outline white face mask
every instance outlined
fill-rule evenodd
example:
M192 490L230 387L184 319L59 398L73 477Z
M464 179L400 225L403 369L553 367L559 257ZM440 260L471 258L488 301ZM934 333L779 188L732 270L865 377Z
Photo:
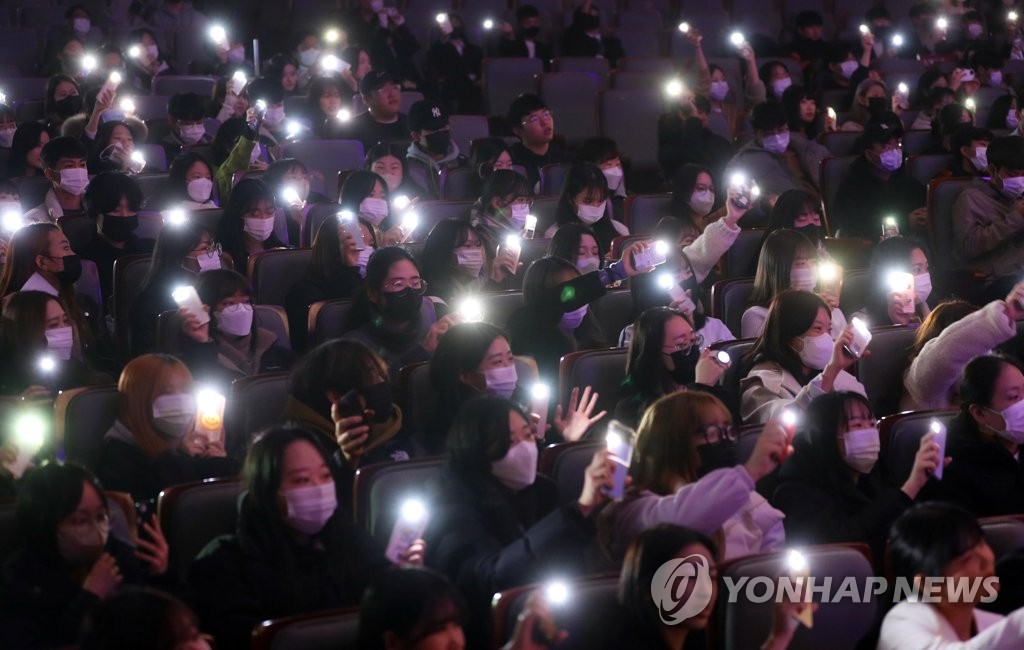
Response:
M245 61L245 50L243 46L238 46L229 50L227 57L230 63L240 63Z
M199 142L205 134L205 128L203 124L186 124L179 127L179 136L185 145L193 145Z
M1002 179L1003 191L1009 198L1018 199L1024 194L1024 176L1018 176L1016 177L1008 177Z
M1016 110L1011 108L1008 112L1005 122L1007 127L1011 129L1016 129L1019 125L1019 118Z
M576 310L564 313L560 322L562 326L571 331L578 328L588 313L588 305L584 305L584 306Z
M69 168L60 171L60 180L59 185L62 190L70 194L77 196L81 195L85 190L89 182L88 173L85 168Z
M772 135L765 136L762 141L763 148L774 154L781 154L788 148L790 141L790 135L788 131Z
M218 329L225 334L236 336L245 336L251 334L254 313L252 305L241 303L229 306L222 310L215 313Z
M776 98L781 98L786 89L792 85L792 81L790 77L774 80L772 83L773 92Z
M977 171L983 171L988 167L987 154L987 147L976 147L974 150L974 156L969 159Z
M482 248L456 248L455 253L458 267L470 276L474 278L478 277L482 268L484 261L484 256Z
M389 192L395 192L400 187L402 180L402 176L398 174L380 174L380 175L387 185Z
M581 204L577 206L577 215L581 221L588 225L594 224L604 216L606 207L606 201L602 201L600 205L594 206L587 204Z
M66 361L70 360L74 342L72 326L66 326L45 330L44 334L47 340L47 348L55 354L58 358Z
M505 456L501 459L491 463L492 475L512 491L519 491L533 484L536 476L538 453L536 445L532 440L525 440L511 446Z
M219 254L210 255L205 253L203 253L196 257L200 273L212 270L218 270L222 268L221 259Z
M855 71L857 70L859 63L855 60L847 60L839 63L841 74L845 79L850 79Z
M518 380L516 369L514 364L509 366L488 369L483 372L485 378L487 390L495 395L507 399L513 394Z
M582 256L577 258L576 262L576 266L580 273L584 274L596 271L600 269L600 261L598 257L592 256Z
M76 33L81 34L87 34L91 29L91 20L87 18L77 18L73 20L73 28Z
M270 218L265 218L245 217L243 231L254 239L262 242L267 240L273 232L274 226L274 219Z
M999 412L1004 421L1004 429L994 431L1001 437L1017 444L1024 444L1024 399L1016 402L1003 411ZM986 409L994 412L992 409Z
M206 178L197 178L188 182L186 187L189 198L196 203L205 203L211 199L213 187L213 181Z
M367 197L362 200L359 207L359 211L364 218L375 226L378 226L388 215L388 205L386 200L377 198Z
M828 333L824 333L820 335L811 337L797 337L802 343L802 348L798 353L799 358L804 365L814 370L823 370L831 359L834 345L834 342Z
M932 290L932 283L929 272L925 272L914 276L915 288L915 292L917 300L922 303L926 302Z
M152 412L154 428L163 436L170 439L179 439L184 437L191 427L197 410L196 401L193 395L186 393L168 395L160 395L153 401Z
M704 216L710 213L715 201L715 196L713 192L709 190L700 190L692 193L689 203L690 207L697 215Z
M267 109L264 116L264 123L268 126L272 128L279 126L285 121L285 111L283 106L274 106Z
M879 157L879 164L882 169L888 172L893 172L899 169L902 165L902 151L898 149L890 149L881 153Z
M314 66L320 54L320 50L314 48L299 52L299 58L302 65L308 68Z
M0 130L0 147L5 148L11 148L16 130L16 128L9 128Z
M790 275L790 288L798 290L811 291L815 287L816 281L816 270L812 268L792 268Z
M844 441L843 458L846 463L860 474L869 474L877 462L880 452L880 436L877 428L872 427L848 431L844 435Z
M367 246L364 249L358 252L356 264L361 277L365 278L368 261L374 251L371 247Z
M509 221L515 230L521 230L525 227L527 217L529 213L529 207L527 204L517 203L511 205Z
M159 50L158 45L149 45L145 46L145 49L150 58L155 61L159 58Z
M320 532L333 515L337 508L337 500L335 482L331 481L320 485L293 488L281 491L286 504L285 520L290 527L299 532L308 535L313 535Z
M992 70L990 73L990 85L997 86L1002 84L1002 70Z
M606 179L609 191L613 192L617 191L622 183L624 176L624 170L620 167L614 167L601 170Z
M729 83L726 81L712 81L710 85L710 98L714 101L722 102L728 94L729 90Z

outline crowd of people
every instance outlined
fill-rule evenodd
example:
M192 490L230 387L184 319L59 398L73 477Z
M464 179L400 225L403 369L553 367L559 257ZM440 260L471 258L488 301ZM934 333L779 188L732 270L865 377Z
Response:
M0 647L245 648L262 621L358 606L360 648L571 648L543 588L529 594L514 630L494 644L492 595L545 581L620 572L615 612L592 623L601 648L713 648L717 599L682 625L668 625L649 589L659 567L674 558L699 556L711 570L738 558L824 544L863 544L879 573L914 580L929 576L1005 580L999 599L982 609L945 591L936 603L885 603L861 648L1018 647L1024 644L1024 597L1014 585L1024 547L995 554L979 518L1024 515L1024 361L1017 330L1024 317L1024 109L1015 98L1024 81L1024 40L1013 1L917 3L904 14L885 4L788 13L781 34L702 31L703 15L677 3L510 2L479 26L472 1L437 14L410 2L255 3L250 13L226 2L151 1L76 4L33 13L42 55L21 77L38 76L41 96L0 95L0 407L0 509L11 523L0 545ZM614 83L644 66L610 25L627 23L654 15L683 53L650 66L673 71L648 168L604 132L566 139L556 127L570 119L532 91L491 106L482 79L485 58L537 59L547 74L566 60L604 59ZM429 523L386 547L353 511L358 471L425 458L438 461L421 487ZM165 491L209 478L240 481L236 518L194 556L182 558L160 523ZM896 395L861 375L858 362L873 355L870 332L909 331ZM274 419L243 431L228 387L287 374L264 399ZM900 410L934 415L942 423L898 451L879 432L879 420ZM164 116L145 117L132 101L183 75L208 75L210 91L170 93ZM568 482L541 474L539 457L549 444L586 450L590 463ZM565 355L616 348L621 365L573 386ZM779 601L762 647L786 648L800 632L792 619L814 604ZM305 254L270 302L255 269L281 251ZM362 163L335 169L289 145L313 141L362 151ZM100 393L107 402L89 414L102 436L84 442L68 402ZM487 116L489 132L462 149L455 116ZM516 297L515 309L500 318L479 308L490 296ZM723 310L722 281L742 279L750 292ZM427 208L463 200L459 215L432 219ZM644 223L636 206L658 199L658 219ZM961 187L940 206L933 194L948 181ZM844 291L843 277L863 277L860 292ZM611 442L626 431L631 459ZM659 95L666 78L649 76Z

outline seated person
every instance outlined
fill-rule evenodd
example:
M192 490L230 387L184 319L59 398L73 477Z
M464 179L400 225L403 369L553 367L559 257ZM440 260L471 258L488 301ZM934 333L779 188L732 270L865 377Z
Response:
M11 145L7 163L5 177L9 179L39 176L44 175L44 165L41 155L42 147L49 143L50 137L45 125L37 122L22 122L16 131Z
M929 315L931 308L927 302L932 293L932 285L928 258L924 243L912 237L894 236L885 239L874 247L868 271L867 303L863 309L855 314L876 327L891 325L916 325ZM894 291L892 286L895 279L890 275L894 272L913 274L913 291Z
M500 291L512 288L508 280L517 271L516 261L517 251L504 245L504 240L499 242L498 256L475 228L464 220L447 219L436 224L427 237L419 258L422 265L424 279L429 284L432 295L451 305L460 298L481 292Z
M342 134L345 139L358 139L366 150L378 143L410 139L410 133L406 115L400 112L401 100L401 88L389 72L378 70L370 70L359 83L360 94L368 110L352 118L345 126Z
M880 450L879 434L867 399L858 393L838 391L817 397L807 406L793 442L793 450L782 466L772 503L786 514L784 523L787 542L800 544L863 543L868 544L877 559L882 557L889 529L895 519L915 501L940 462L939 447L931 433L922 438L910 474L900 488L889 485L877 463Z
M956 198L953 205L953 255L956 268L968 270L983 278L986 297L1005 295L1019 278L1019 270L1024 260L1024 243L1017 235L1024 227L1024 211L1020 200L1024 192L1024 137L1008 136L994 139L987 150L989 180L977 179Z
M246 178L239 182L233 191L217 226L217 240L225 252L230 255L237 269L247 269L249 255L261 251L286 246L275 233L276 198L271 188L260 179Z
M166 643L178 648L200 648L208 647L209 638L200 632L198 616L182 601L168 593L152 588L122 588L89 614L83 626L77 647L81 650L97 650L110 647L156 647Z
M572 17L572 22L562 35L562 55L572 57L604 58L608 60L611 67L615 69L619 60L626 55L619 39L602 32L600 28L599 8L586 1L575 8Z
M429 100L421 100L411 105L408 117L408 126L412 140L406 155L409 173L417 182L422 178L426 183L418 183L428 190L429 198L440 199L440 173L468 166L468 158L460 152L458 145L452 140L448 114L440 104Z
M351 521L337 487L343 480L332 463L333 447L326 445L316 433L294 426L271 428L255 439L247 454L244 473L246 490L241 500L236 532L212 540L191 564L188 583L195 589L197 610L204 628L213 634L220 648L248 648L253 629L263 620L358 604L368 583L388 568L389 562L373 539ZM422 564L422 542L403 556L407 561Z
M155 520L141 524L138 540L130 543L111 535L111 515L104 488L90 471L77 465L52 462L26 473L14 515L21 541L5 565L0 590L0 642L8 648L70 647L74 645L85 617L122 587L138 585L163 575L168 567L168 544Z
M539 190L540 171L545 165L567 162L571 159L560 142L555 139L555 123L553 114L546 104L535 94L521 94L513 101L506 115L506 123L519 140L511 149L512 161L526 170L528 181L535 191Z
M858 141L859 157L853 162L847 175L840 184L835 198L833 228L838 230L839 236L876 240L884 218L895 217L902 232L906 232L909 227L921 228L925 215L925 188L903 171L902 130L898 118L890 114L883 120L873 120L867 124Z
M252 304L251 289L245 277L232 270L218 269L201 273L194 284L210 320L200 324L200 316L183 307L179 309L183 339L181 350L174 350L196 377L205 382L213 380L219 384L226 385L238 379L266 372L288 370L294 362L294 356L287 341L278 341L275 333L263 327L256 315Z
M723 539L722 560L780 549L785 540L782 523L783 515L754 490L755 483L774 470L785 451L787 434L782 424L772 423L760 435L749 460L741 466L737 460L734 428L729 410L714 396L698 391L680 391L661 397L647 409L637 431L630 474L633 481L622 501L613 504L602 515L602 525L610 531L609 546L613 558L622 557L630 543L644 530L663 523L683 525L709 535L721 532Z
M168 102L168 122L170 130L160 143L164 147L167 163L172 164L175 159L183 153L187 153L190 148L200 145L209 145L213 139L205 130L205 100L194 92L172 94Z
M89 160L87 166L90 175L113 171L129 174L139 173L145 168L144 157L142 163L132 158L136 151L136 142L141 143L146 141L148 130L144 123L134 118L121 117L119 108L106 111L103 115L104 123L98 127L91 140ZM87 134L82 137L86 142L90 142Z
M113 292L113 267L117 259L131 255L149 254L153 251L154 241L150 239L141 239L136 235L143 196L138 183L131 177L119 172L104 172L93 178L85 192L82 203L88 217L96 223L96 233L81 251L81 258L95 262L99 276L101 292L104 303L110 305Z
M494 168L487 170L480 195L470 212L470 222L487 244L489 249L495 250L510 235L521 236L525 229L534 193L527 179L521 174L511 169L511 158L508 157L508 168ZM507 150L495 158L500 161L500 155L508 156Z
M822 298L807 291L788 289L776 295L769 307L765 325L748 356L753 366L742 382L741 412L745 423L766 422L777 412L786 407L804 410L814 397L837 390L867 395L864 388L847 370L857 359L845 351L853 339L852 327L848 325L835 341L830 334L831 322L829 307Z
M889 100L889 92L884 82L879 79L867 78L858 83L853 94L853 101L846 121L839 125L839 131L863 132L869 122L879 120L895 104Z
M787 289L812 292L817 284L816 251L811 242L800 233L785 229L781 229L773 232L766 238L759 254L753 288L748 300L751 306L744 311L741 320L741 338L756 338L762 333L770 305L775 297Z
M709 128L712 119L718 120L721 116L715 113L715 102L701 95L689 95L684 93L669 111L659 116L658 125L658 161L665 178L672 179L680 168L686 165L696 165L707 169L716 175L721 175L737 151L732 142ZM746 129L746 112L741 113L729 105L722 105L722 112L726 115L735 115L734 119L741 123L733 129ZM717 69L711 75L721 77L721 81L711 83L726 83L724 73ZM763 83L760 92L764 92Z
M543 235L548 238L552 238L560 227L567 224L582 224L590 228L598 238L599 247L604 250L610 250L612 240L619 236L628 235L629 231L625 225L615 220L610 199L611 195L606 178L598 166L587 163L576 163L569 169L562 187L555 215L555 223L550 226Z
M214 194L213 166L200 152L190 151L179 155L170 166L166 191L163 198L167 208L180 207L188 211L214 209L218 207Z
M406 156L406 149L396 143L382 142L376 144L366 152L363 169L375 173L385 181L388 194L398 197L403 195L411 199L426 199L429 195L426 189L420 186L409 175L409 162Z
M120 402L118 418L105 434L95 472L109 490L130 493L136 501L147 502L153 507L160 492L168 486L211 478L235 476L238 470L237 462L226 457L224 443L211 441L205 434L195 432L196 403L192 375L181 361L168 355L147 354L135 358L124 367L118 383Z
M609 205L613 218L620 222L624 220L624 206L627 195L627 186L621 153L617 144L613 139L601 136L597 136L586 139L578 148L576 162L597 165L605 176L609 192Z
M301 228L314 205L333 203L318 192L311 191L309 170L303 162L295 158L280 158L270 165L261 179L274 193L277 198L277 207L275 213L275 226L282 221L287 226L281 237L286 236L288 245L298 246L300 242Z
M82 196L89 182L87 167L88 152L84 144L76 138L64 136L50 140L43 147L40 154L43 165L43 172L52 185L41 205L36 206L27 212L23 218L26 223L44 222L53 223L64 217L84 216L82 205Z
M936 177L957 177L980 178L988 175L987 149L994 137L991 131L965 124L958 127L951 136L951 149L954 155L954 159L949 168L944 174Z
M502 21L502 38L498 41L497 55L501 57L526 58L537 58L543 63L545 72L550 71L552 52L550 46L539 38L541 31L541 15L537 8L530 4L519 4L515 14L516 22L516 27L507 22Z

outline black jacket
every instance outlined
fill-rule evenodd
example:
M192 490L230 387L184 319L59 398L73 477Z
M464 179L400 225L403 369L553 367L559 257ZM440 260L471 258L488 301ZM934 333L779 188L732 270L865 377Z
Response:
M670 179L679 168L686 164L698 164L711 170L713 178L722 178L726 166L735 153L735 149L729 141L714 133L702 125L698 118L683 119L677 112L661 114L658 123L658 160L666 179Z
M981 440L978 435L958 430L957 426L951 426L946 454L954 460L945 468L943 479L930 485L938 498L958 503L969 510L977 517L999 516L1024 512L1024 470L1019 459L1014 458L1007 449L995 440L989 442Z
M832 224L832 228L839 228L841 237L857 237L876 241L881 233L881 224L884 217L893 216L899 221L901 232L909 232L909 215L914 209L926 207L926 191L920 183L906 175L904 168L897 170L887 180L878 177L873 164L862 156L853 162L848 174L839 185L834 206L836 219Z
M155 351L157 340L157 319L161 313L178 308L171 294L175 287L182 284L191 285L195 280L195 275L183 270L166 277L158 278L146 288L142 290L130 306L131 334L131 350L133 356Z
M259 354L259 361L255 373L250 373L234 364L220 353L220 347L216 339L203 343L199 343L189 339L175 353L187 365L195 380L227 385L236 380L260 373L289 370L294 363L296 357L293 351L283 345L275 343L264 350L249 348L248 358L255 364L255 355ZM265 330L260 330L261 334L273 336Z
M550 143L547 153L543 155L539 155L526 148L520 141L510 146L510 153L514 164L523 166L526 172L529 183L533 188L540 180L540 170L545 166L551 164L571 162L572 158L557 138ZM511 128L519 125L510 125Z
M515 39L500 38L497 47L497 55L500 57L519 58L527 58L530 54L525 40L520 36ZM535 58L539 59L543 64L545 72L550 72L551 64L553 58L551 49L546 43L535 40L534 47Z
M155 457L148 456L140 447L122 441L109 439L104 439L95 473L107 490L131 493L136 500L154 500L163 489L172 485L198 481L207 478L236 476L239 470L238 462L229 458L210 458L194 457L178 451L167 451Z
M389 566L383 552L365 532L348 521L340 508L322 531L307 544L300 544L287 535L272 533L266 523L249 523L254 517L246 517L244 499L237 533L212 540L190 566L189 583L194 590L194 600L204 631L213 634L220 650L248 649L253 628L263 620L345 606L358 605L364 590L371 580Z
M94 261L96 264L100 282L103 301L108 311L110 310L111 300L113 289L113 269L115 261L122 256L153 253L154 239L141 239L133 235L123 249L112 246L102 235L96 234L88 245L80 254L82 258Z

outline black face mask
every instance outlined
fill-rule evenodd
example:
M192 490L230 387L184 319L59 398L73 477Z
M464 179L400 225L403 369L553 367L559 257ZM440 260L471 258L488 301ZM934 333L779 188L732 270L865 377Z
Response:
M700 458L700 467L698 471L698 476L702 477L713 470L732 467L737 464L737 450L735 441L731 440L722 440L713 444L705 444L697 447L698 454Z
M123 217L117 217L106 215L103 220L102 233L111 240L117 242L125 242L129 240L139 225L139 219L138 215Z
M449 37L450 40L460 40L465 42L465 29L461 27L454 27Z
M439 131L422 137L425 141L426 149L432 153L437 154L442 154L447 153L451 143L451 135L450 131Z
M393 293L381 293L382 305L381 310L385 318L390 320L411 321L418 316L422 303L423 295L410 288L407 288L401 291Z
M696 365L700 355L700 349L694 344L688 352L680 351L675 352L670 355L674 365L674 369L670 373L674 381L680 385L687 385L694 382Z
M82 271L81 261L78 255L71 255L60 258L51 257L51 259L63 259L63 270L56 272L57 279L62 288L66 288L72 286L80 278Z
M57 115L63 118L67 118L77 114L82 111L82 98L78 95L73 96L69 96L62 100L57 101L55 104Z
M366 404L366 408L373 411L374 415L371 421L379 423L387 421L392 416L393 402L390 386L386 381L369 386L361 392Z
M600 20L598 16L591 14L583 14L578 17L578 24L583 31L589 31L600 28Z
M799 228L793 228L798 232L804 234L812 243L816 243L821 240L824 236L823 228L821 226L810 225Z
M873 115L877 115L888 110L889 102L887 98L881 97L868 98L868 110Z
M529 27L522 28L522 35L526 38L531 40L536 38L539 34L540 30L540 26L533 26Z

